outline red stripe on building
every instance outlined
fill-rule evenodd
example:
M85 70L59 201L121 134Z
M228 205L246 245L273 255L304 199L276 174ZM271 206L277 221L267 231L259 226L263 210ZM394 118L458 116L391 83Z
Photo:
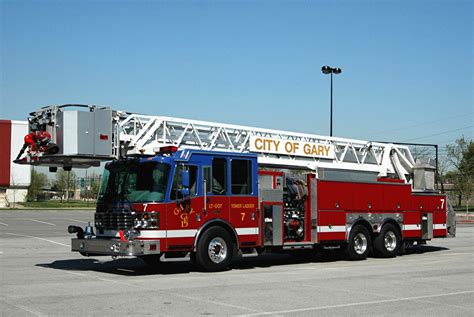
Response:
M0 120L0 186L10 186L11 150L11 120Z

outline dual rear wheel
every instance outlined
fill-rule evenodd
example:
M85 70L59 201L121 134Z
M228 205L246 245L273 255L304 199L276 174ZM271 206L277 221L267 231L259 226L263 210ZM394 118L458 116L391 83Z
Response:
M372 241L372 237L368 229L364 226L360 224L353 227L350 234L346 252L350 260L365 260L373 248L374 254L379 257L387 258L394 257L398 254L401 241L400 231L392 224L388 223L383 226L379 234Z
M375 238L373 243L374 249L374 254L379 257L388 258L395 257L399 253L401 242L401 238L399 230L392 224L388 223L382 227L381 231L377 237Z

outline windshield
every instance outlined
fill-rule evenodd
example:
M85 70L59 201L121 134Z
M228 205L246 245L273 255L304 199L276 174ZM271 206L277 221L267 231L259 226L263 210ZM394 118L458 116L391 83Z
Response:
M142 163L138 163L138 161L114 162L107 166L104 172L98 197L98 202L117 202L117 201L130 203L137 202L164 202L170 169L170 165L153 161Z

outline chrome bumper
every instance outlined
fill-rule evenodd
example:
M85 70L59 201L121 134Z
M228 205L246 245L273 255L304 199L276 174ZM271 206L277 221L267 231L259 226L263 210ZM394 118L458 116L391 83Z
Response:
M84 256L95 255L129 256L138 256L156 254L160 254L160 240L141 240L123 241L119 239L115 239L85 238L81 239L77 238L73 238L71 241L71 251L79 252Z

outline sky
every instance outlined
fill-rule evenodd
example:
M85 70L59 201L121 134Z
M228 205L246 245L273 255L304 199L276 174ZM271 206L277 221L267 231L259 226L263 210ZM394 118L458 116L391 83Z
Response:
M342 68L342 73L334 76L333 104L334 108L333 130L335 136L355 139L439 144L443 155L445 145L463 136L472 140L474 131L473 80L473 5L471 1L448 0L444 1L108 1L0 1L1 47L0 119L26 120L28 113L46 105L71 103L105 105L115 109L147 114L188 118L318 134L329 135L330 76L320 73L323 65Z

